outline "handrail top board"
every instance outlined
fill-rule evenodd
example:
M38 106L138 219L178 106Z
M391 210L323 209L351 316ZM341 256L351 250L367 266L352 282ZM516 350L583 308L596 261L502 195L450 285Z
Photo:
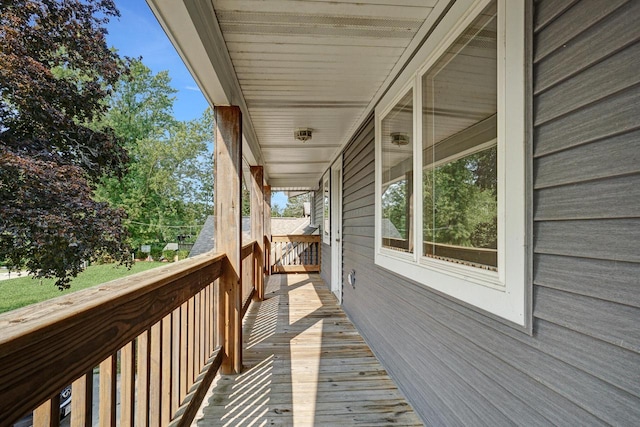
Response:
M225 258L227 254L210 252L181 261L113 280L99 285L4 313L0 315L0 328L3 332L0 336L0 349L20 337L61 322L82 312L86 312L98 307L107 309L115 305L115 301L124 298L128 300L153 291L169 283L173 282L194 272L220 262Z
M320 235L272 235L272 242L276 243L279 242L305 243L309 242L310 243L320 242Z

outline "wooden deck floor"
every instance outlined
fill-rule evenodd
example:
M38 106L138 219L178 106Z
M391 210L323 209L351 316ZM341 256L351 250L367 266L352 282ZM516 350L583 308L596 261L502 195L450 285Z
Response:
M392 425L413 426L422 424L339 306L318 274L271 275L267 284L265 302L252 304L244 319L244 372L236 376L217 376L193 426L249 426L282 425L309 426Z

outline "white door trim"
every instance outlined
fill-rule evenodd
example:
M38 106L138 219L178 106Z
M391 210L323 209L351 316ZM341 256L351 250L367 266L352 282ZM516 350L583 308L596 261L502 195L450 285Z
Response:
M331 240L331 290L337 298L340 304L342 303L342 208L342 160L340 156L331 166Z

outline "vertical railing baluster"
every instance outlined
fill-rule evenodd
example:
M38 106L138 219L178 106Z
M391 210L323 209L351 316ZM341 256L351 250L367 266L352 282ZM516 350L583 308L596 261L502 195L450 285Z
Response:
M206 314L205 309L206 293L204 289L198 294L200 295L199 302L200 306L199 325L199 336L200 362L199 366L198 373L202 372L202 369L206 363L205 354L206 353L205 340L206 333L205 332L205 322Z
M135 404L135 349L134 340L124 346L121 350L120 358L121 362L120 413L120 425L123 427L133 427L135 424L134 412ZM75 392L72 392L72 402L75 401ZM72 408L72 417L74 413Z
M200 312L201 314L200 305L200 294L196 294L194 300L194 347L193 349L194 365L193 382L195 382L201 367L200 362Z
M195 344L194 340L195 338L195 330L194 323L195 319L194 315L195 311L195 298L191 298L188 302L188 311L187 338L188 342L187 347L187 364L188 368L187 377L187 392L191 387L194 381L194 374L195 370L194 366L195 358L194 350Z
M188 348L189 344L188 335L188 301L182 304L180 311L180 318L181 316L180 325L180 402L182 403L186 397L188 389Z
M168 425L172 417L171 406L172 376L172 359L176 356L172 351L172 315L170 314L162 318L161 327L162 331L161 356L161 382L160 409L160 423L163 427Z
M150 329L138 336L136 345L137 349L137 375L136 388L137 392L136 413L136 425L141 426L145 426L149 425L149 388L150 366Z
M171 375L172 379L171 384L172 389L171 394L171 415L175 414L179 407L181 402L180 399L180 364L181 358L180 335L180 317L181 307L179 307L172 312L172 348L171 369L172 373Z
M72 388L71 415L71 427L92 427L93 401L93 371L92 369L72 383Z
M160 401L162 377L161 365L162 355L162 331L161 322L158 322L151 326L150 339L150 366L149 389L149 426L156 427L160 425Z
M114 354L103 361L99 366L99 426L116 426L116 403L117 381L117 354Z
M59 393L57 395L48 400L33 411L33 427L58 427L60 424L60 420L59 403L60 405Z

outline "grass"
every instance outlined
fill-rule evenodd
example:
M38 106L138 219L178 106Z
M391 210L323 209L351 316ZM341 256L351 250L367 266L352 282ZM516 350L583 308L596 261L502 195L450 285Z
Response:
M61 291L54 285L55 279L46 279L40 280L27 276L0 281L0 313L2 313L32 304L81 290L119 278L161 266L166 264L158 262L136 262L130 270L125 267L112 264L90 266L71 281L69 289Z

